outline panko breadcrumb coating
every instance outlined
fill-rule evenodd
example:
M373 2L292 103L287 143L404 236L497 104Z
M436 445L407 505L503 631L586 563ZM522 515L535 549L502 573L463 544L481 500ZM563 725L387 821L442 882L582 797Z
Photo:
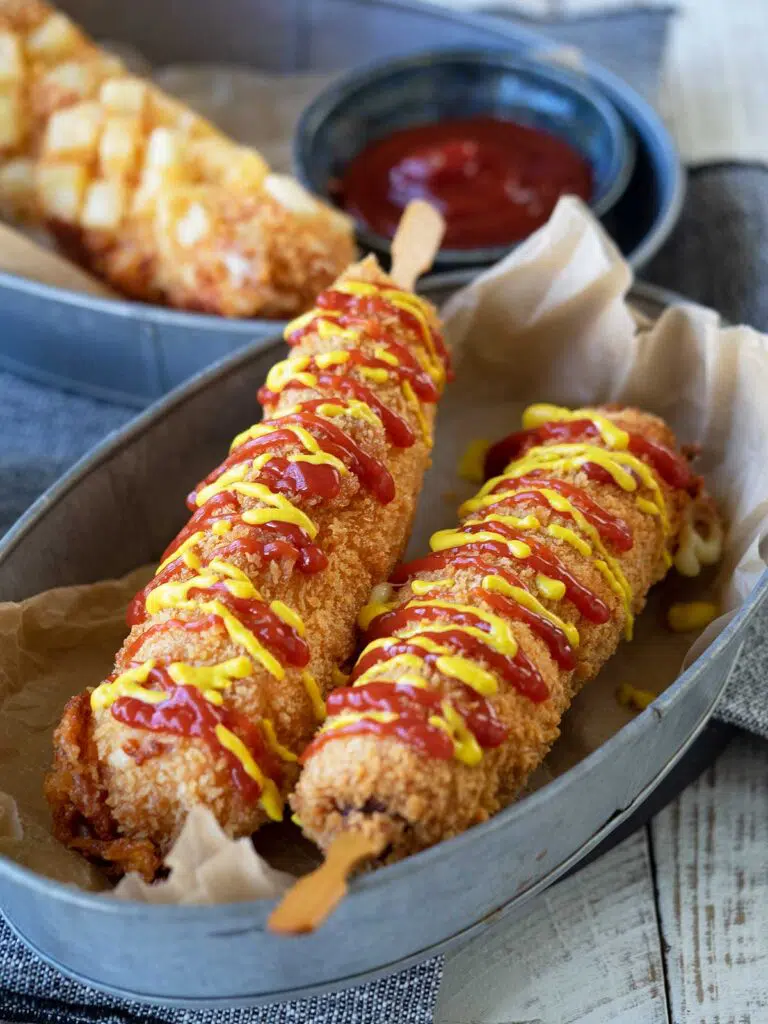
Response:
M71 699L55 737L55 760L46 785L59 839L118 872L133 867L150 879L193 805L209 806L229 836L249 835L265 821L281 817L283 801L297 774L297 758L324 715L323 695L332 687L336 668L352 655L356 616L375 585L386 579L405 547L430 449L435 405L446 377L445 358L436 313L426 302L397 288L372 257L352 267L319 299L317 308L290 324L285 335L294 351L272 369L260 394L266 419L235 439L230 457L189 496L194 517L170 546L154 580L136 598L128 612L133 628L103 685Z
M464 504L458 529L433 535L432 555L396 569L389 589L382 588L361 616L368 642L351 677L352 684L328 697L329 718L303 756L304 769L291 802L306 834L325 850L342 831L358 831L377 843L383 860L395 860L462 832L510 803L558 737L561 719L576 692L599 671L644 605L649 587L664 576L678 548L683 524L708 515L713 535L719 532L711 507L683 457L675 453L675 436L659 418L634 409L613 407L571 411L550 406L533 406L525 413L525 429L491 449L485 462L493 476L474 499Z
M39 0L0 0L0 212L14 219L48 228L65 252L131 298L232 317L285 317L305 310L355 256L350 218L315 199L291 177L273 173L255 149L236 144L197 114L150 83L130 75L118 58L100 49L62 13Z

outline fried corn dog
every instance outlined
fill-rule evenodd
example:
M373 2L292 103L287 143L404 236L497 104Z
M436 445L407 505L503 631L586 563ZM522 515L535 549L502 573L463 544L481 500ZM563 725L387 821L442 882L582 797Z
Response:
M0 0L0 209L6 217L46 227L66 252L129 297L233 317L290 317L308 308L314 299L355 256L350 219L318 201L288 176L273 174L257 150L235 144L204 119L148 82L130 75L118 59L96 47L64 14L37 0Z
M298 756L325 715L323 697L333 685L335 668L353 653L356 617L374 585L386 579L404 550L431 447L434 410L446 377L448 359L434 310L423 299L399 289L371 257L352 267L318 298L316 308L289 324L284 335L293 353L272 368L259 394L266 418L234 439L230 455L189 496L192 518L168 548L155 577L134 599L127 617L132 629L104 683L71 699L56 733L54 766L45 785L59 840L118 871L132 868L151 878L192 806L209 806L229 836L248 835L264 822L281 818L284 798L296 777Z
M360 832L385 861L405 856L466 830L511 802L557 738L561 719L576 692L612 655L622 635L631 638L633 619L643 608L649 587L664 576L674 559L689 576L718 557L721 537L713 509L667 426L656 417L630 408L570 410L542 405L527 409L523 430L491 449L485 466L493 474L477 496L463 505L459 527L434 534L431 555L397 568L389 584L380 588L360 617L367 643L346 686L328 696L328 719L303 756L304 769L291 802L307 835L326 850L340 833Z

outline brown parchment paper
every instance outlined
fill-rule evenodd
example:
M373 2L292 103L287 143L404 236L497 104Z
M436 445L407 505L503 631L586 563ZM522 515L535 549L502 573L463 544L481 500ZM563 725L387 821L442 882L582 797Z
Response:
M470 439L498 437L518 427L523 406L536 400L574 405L612 400L631 402L666 417L681 441L704 444L700 466L729 523L723 567L702 578L686 581L672 573L652 594L631 645L623 645L598 678L583 689L563 723L562 736L533 784L540 785L572 766L620 729L633 715L616 701L616 686L625 682L658 693L675 680L695 636L670 633L663 621L670 602L714 595L727 615L746 597L765 565L759 546L768 529L768 425L764 397L768 392L768 339L747 328L722 328L715 313L692 305L670 310L649 330L640 332L624 299L632 273L586 207L572 199L561 200L547 227L453 298L445 311L445 326L456 357L457 378L441 405L432 467L425 482L409 554L426 551L430 533L455 522L457 505L476 488L457 477L457 461ZM147 574L146 568L121 581L51 591L18 605L0 605L0 851L37 871L88 888L104 887L98 873L54 842L40 785L50 759L50 736L68 695L99 682L112 668L113 656L125 633L124 608ZM315 864L315 855L293 826L268 827L257 835L258 854L248 839L233 842L225 838L206 811L191 816L170 857L171 879L152 888L129 876L117 887L117 897L165 902L218 902L272 895L284 888L286 876L266 864L297 874ZM722 625L722 620L707 628L707 643Z

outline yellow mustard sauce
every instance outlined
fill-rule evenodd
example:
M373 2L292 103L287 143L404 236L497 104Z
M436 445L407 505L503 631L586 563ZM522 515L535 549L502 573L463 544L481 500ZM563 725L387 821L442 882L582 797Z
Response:
M178 661L163 667L174 684L195 688L213 705L222 705L227 689L236 681L255 673L257 664L279 680L285 678L285 668L233 611L218 600L203 600L189 593L222 586L235 598L263 600L248 576L234 565L216 558L203 568L198 552L206 531L194 532L165 558L156 571L160 573L177 558L195 575L163 583L148 592L144 606L149 617L167 609L215 615L222 623L231 641L245 653L211 666L197 666ZM298 527L313 541L319 530L311 518L283 495L246 478L276 457L268 452L233 466L195 495L198 508L225 490L260 503L242 512L242 521L250 526L284 522ZM278 430L291 432L302 451L288 456L289 461L331 466L344 476L350 471L342 460L324 451L316 438L300 424L283 422L284 410L279 417L254 425L236 436L229 451ZM169 695L145 685L156 662L151 658L138 667L129 668L95 689L90 698L94 711L110 707L119 697L132 697L149 704L163 703ZM243 741L221 723L214 731L220 745L236 759L261 790L260 802L270 818L280 820L283 800L274 781L264 773ZM394 307L407 310L415 319L425 352L419 354L419 364L428 368L431 378L443 381L446 374L434 346L431 329L421 300L404 292L388 292L386 298ZM345 329L335 322L335 311L315 309L289 324L285 336L312 323L321 340L360 343L364 328ZM316 375L307 371L311 357L299 354L274 365L267 378L267 387L278 393L295 381L311 389L318 383ZM366 402L346 398L343 403L331 400L318 406L317 413L330 419L342 415L362 420L380 430L383 422ZM325 720L326 709L320 688L310 671L303 671L301 678L317 722ZM301 617L280 600L271 601L268 608L300 637L307 632ZM272 722L264 717L259 724L266 743L282 761L294 762L297 756L279 742ZM316 355L315 362L320 369L343 365L351 356L343 348ZM422 407L409 383L402 388L405 398L414 411L427 439L430 435ZM360 282L343 282L336 289L349 294L378 294L379 287ZM365 368L364 379L383 384L389 375L384 369ZM375 346L376 357L396 368L398 361L383 345ZM224 535L232 528L228 522L211 524L213 535Z
M429 541L432 552L458 551L465 545L492 541L503 544L512 558L524 561L532 553L529 544L494 531L493 523L543 534L570 547L591 563L622 603L626 636L631 639L633 624L633 591L619 560L609 552L599 531L567 497L552 489L527 480L524 487L515 487L516 480L538 470L557 472L576 471L588 461L602 467L622 490L631 493L642 487L648 494L636 496L638 510L658 520L666 537L670 528L664 494L652 468L628 451L631 436L608 417L593 409L570 410L548 405L533 405L524 414L523 425L527 430L552 421L591 419L597 429L603 446L586 443L557 443L537 445L512 461L501 475L486 482L476 496L459 509L462 516L480 515L461 524L485 528L474 533L462 533L462 527L438 531ZM432 663L441 674L466 684L485 697L499 692L497 674L419 633L427 630L432 634L457 630L473 635L501 653L514 656L519 648L508 622L480 607L428 598L443 591L448 595L456 579L449 576L436 579L410 579L411 599L403 602L386 591L374 596L358 617L361 629L366 630L376 618L390 610L428 607L472 614L486 623L490 632L448 621L413 621L397 629L395 638L407 638L410 646L420 646L426 654L440 655ZM528 589L510 583L500 575L488 574L481 580L481 588L514 601L559 628L574 649L581 642L577 627L560 617ZM356 679L353 686L363 686L374 681L418 687L428 685L423 677L423 658L414 653L400 653L376 662ZM458 711L447 700L442 702L442 715L432 715L428 722L452 736L455 757L466 764L478 764L484 753ZM568 518L569 524L551 523L545 527L533 513L522 517L500 514L489 510L520 492L538 490L543 504ZM537 571L533 586L544 601L555 604L566 596L566 584ZM369 718L375 721L392 722L391 712L372 711L348 712L334 716L325 726L329 731ZM471 446L463 460L464 475L477 477L489 446L479 442ZM393 636L374 640L363 649L361 660L374 651L387 650ZM678 622L698 621L698 611L679 615Z

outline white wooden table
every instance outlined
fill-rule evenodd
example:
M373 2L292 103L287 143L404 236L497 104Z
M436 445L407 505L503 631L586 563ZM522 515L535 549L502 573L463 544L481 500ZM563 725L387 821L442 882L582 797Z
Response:
M768 742L739 735L706 773L644 828L590 866L533 900L516 921L503 921L447 960L434 1024L690 1024L768 1024Z

